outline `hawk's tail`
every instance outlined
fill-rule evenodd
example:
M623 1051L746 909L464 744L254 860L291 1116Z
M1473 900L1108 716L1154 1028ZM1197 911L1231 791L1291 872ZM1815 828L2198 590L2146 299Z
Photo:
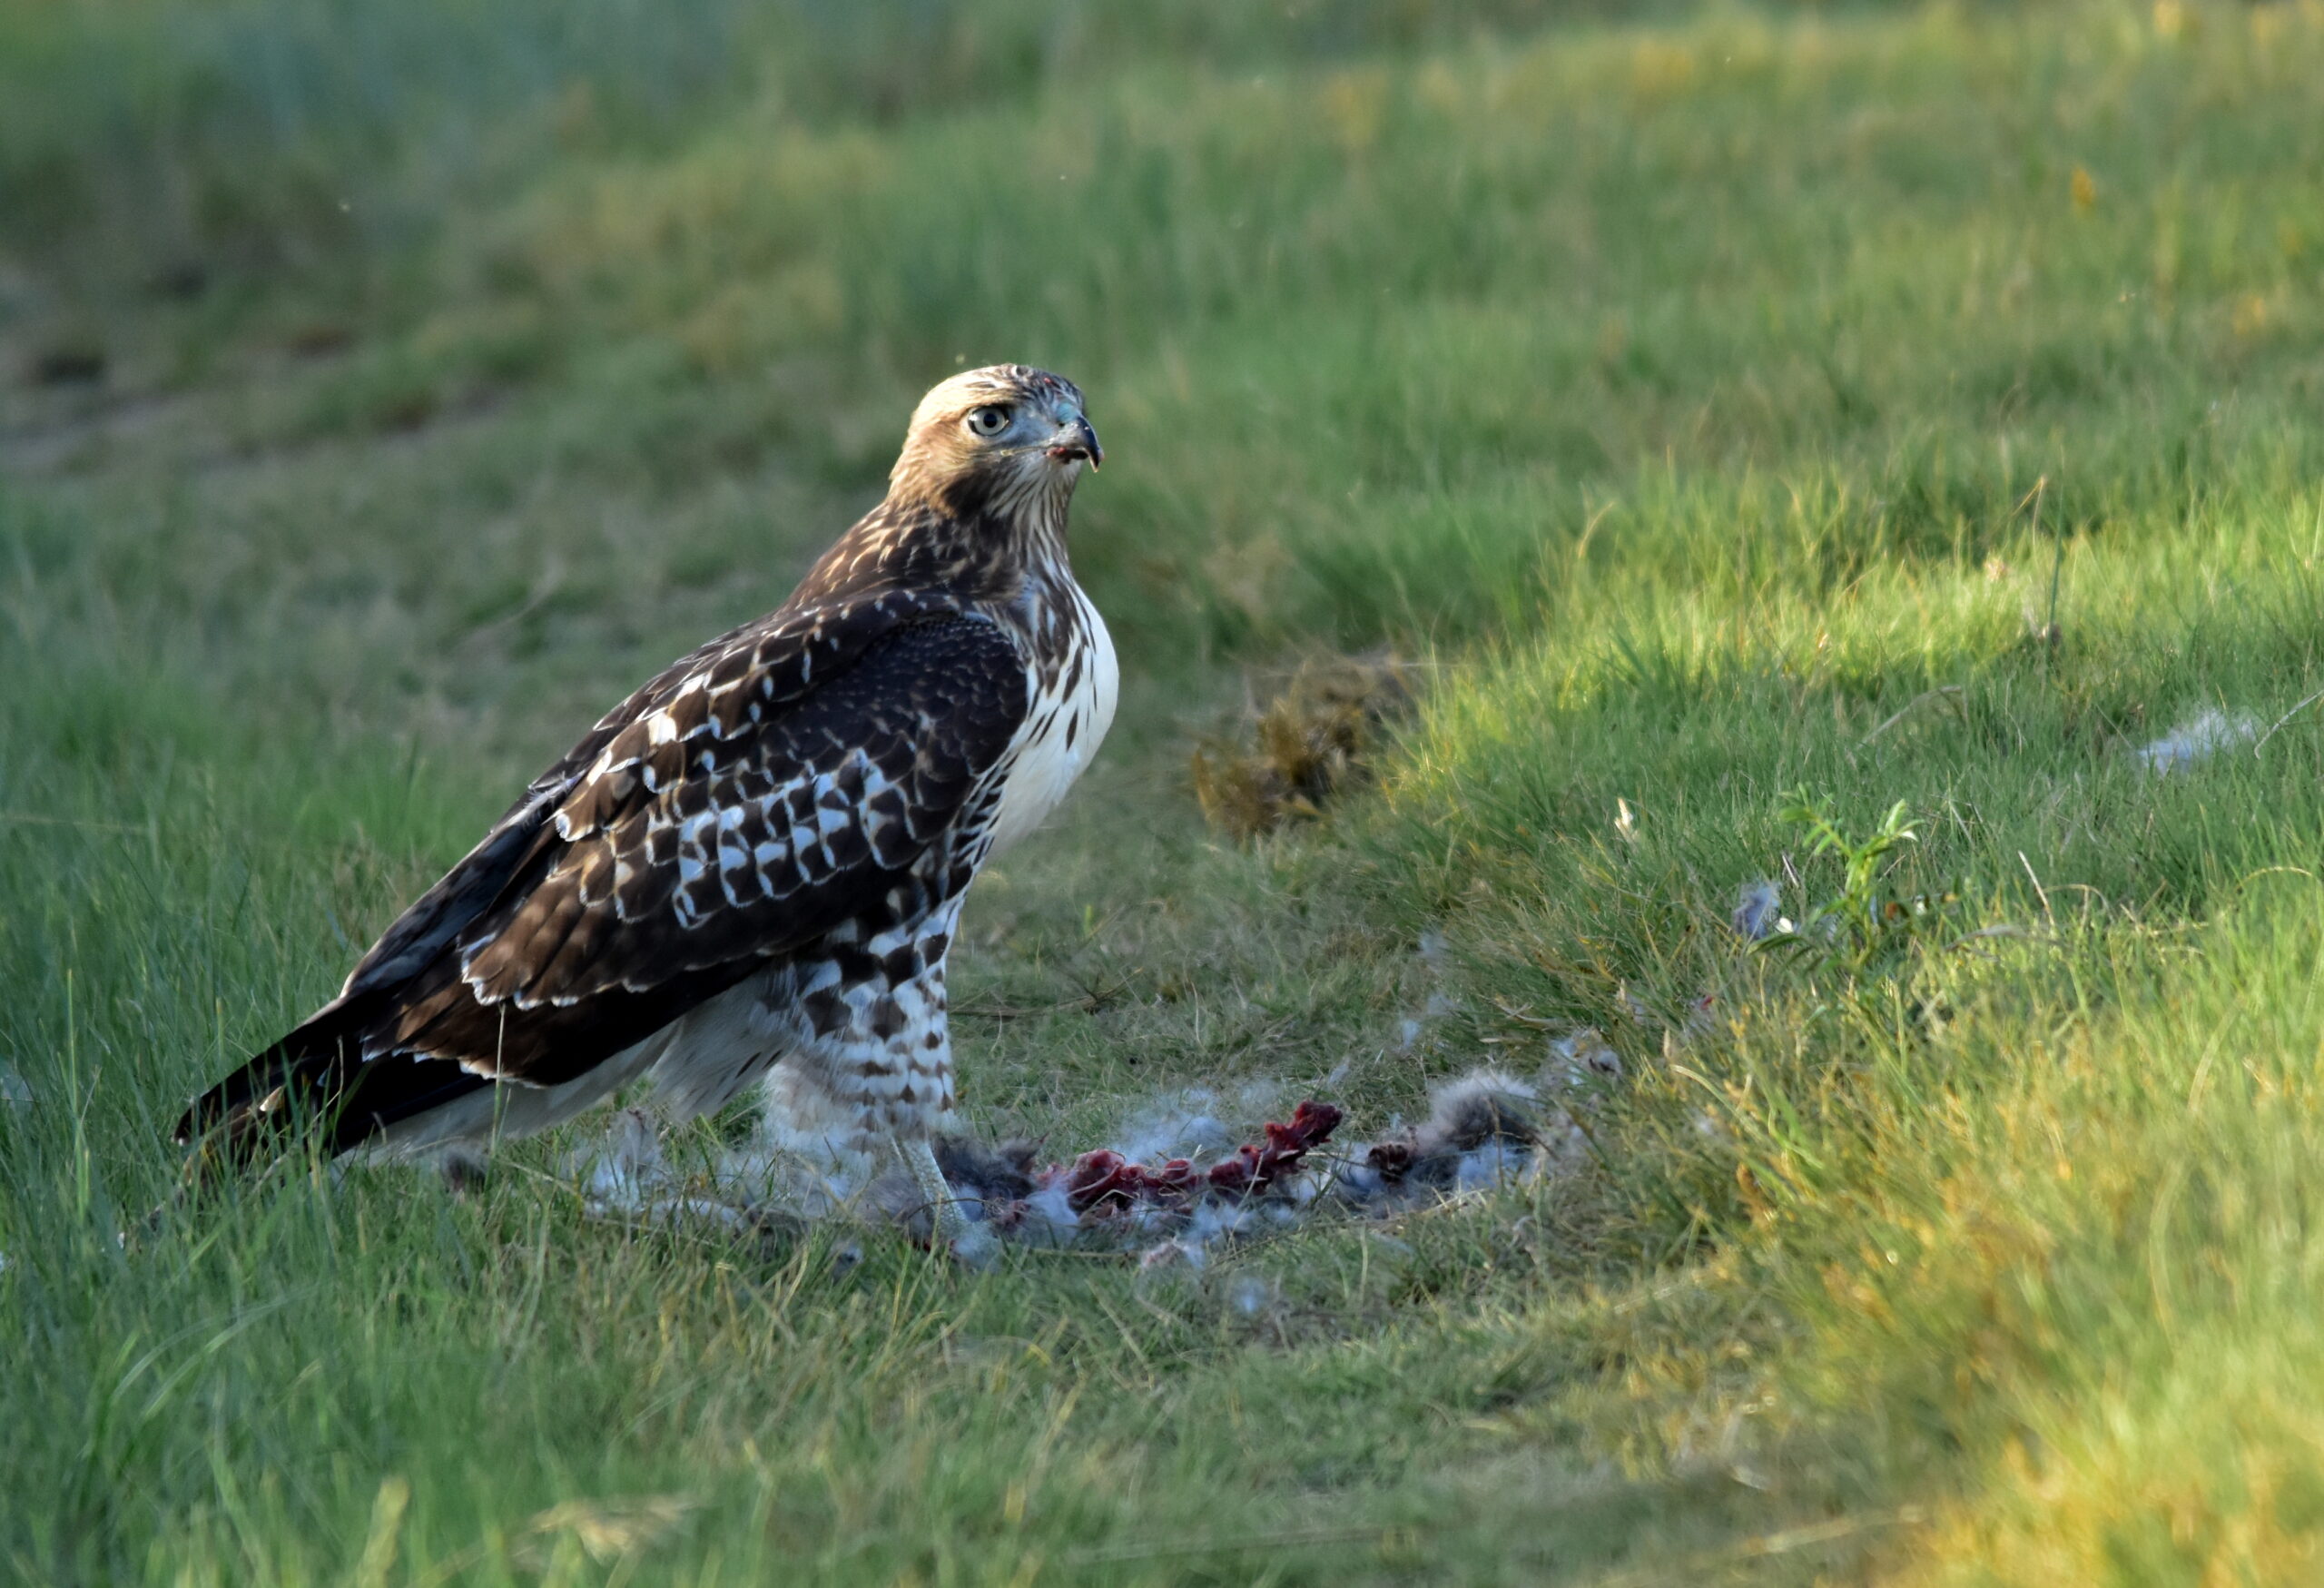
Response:
M196 1148L202 1169L242 1169L275 1156L290 1140L309 1129L322 1129L336 1136L336 1115L352 1073L359 1062L359 1024L341 1004L322 1011L256 1055L196 1099L174 1126L172 1135L178 1143Z
M175 1141L194 1149L196 1171L238 1171L271 1159L297 1139L310 1134L333 1156L357 1145L386 1125L488 1083L447 1060L391 1054L366 1060L362 1055L364 1031L379 1012L367 998L333 1003L252 1058L194 1100L172 1129Z

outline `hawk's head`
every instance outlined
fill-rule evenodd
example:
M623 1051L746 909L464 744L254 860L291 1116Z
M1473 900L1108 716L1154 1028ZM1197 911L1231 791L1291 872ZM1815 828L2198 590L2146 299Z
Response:
M1064 500L1085 463L1095 469L1104 457L1096 433L1083 411L1082 393L1070 382L1049 372L1018 364L967 370L936 386L921 400L891 478L896 487L912 486L956 498L965 494L1004 508Z

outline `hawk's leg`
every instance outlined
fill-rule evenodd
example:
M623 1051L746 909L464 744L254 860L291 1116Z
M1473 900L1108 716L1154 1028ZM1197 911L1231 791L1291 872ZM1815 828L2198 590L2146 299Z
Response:
M986 1223L969 1219L961 1208L959 1198L942 1175L929 1139L923 1136L898 1142L900 1153L932 1217L933 1245L972 1267L987 1267L998 1252L998 1241Z
M833 932L822 957L796 962L770 984L763 1004L768 1027L784 1034L785 1069L846 1122L846 1133L860 1149L892 1146L929 1213L937 1246L976 1266L989 1260L995 1241L990 1228L969 1218L936 1161L930 1138L952 1124L956 1100L947 1021L944 959L960 904L956 896L919 922L862 938L852 925Z

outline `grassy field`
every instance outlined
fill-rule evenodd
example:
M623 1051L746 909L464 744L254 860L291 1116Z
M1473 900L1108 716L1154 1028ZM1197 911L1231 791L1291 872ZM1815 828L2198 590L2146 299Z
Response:
M2324 5L1619 5L820 4L353 5L339 0L0 1L0 1572L40 1583L2292 1583L2324 1564ZM162 1133L188 1095L333 991L356 953L599 708L701 636L768 607L879 487L917 393L958 366L1008 358L1057 367L1086 388L1110 459L1077 502L1076 554L1130 676L1114 740L1053 829L980 886L960 953L961 1028L975 1128L1087 1145L1165 1088L1265 1078L1344 1102L1370 1128L1482 1061L1531 1073L1553 1031L1594 1026L1623 1057L1584 1171L1374 1227L1323 1219L1167 1283L1097 1256L1024 1253L968 1276L881 1234L760 1243L591 1221L559 1167L580 1131L517 1149L476 1197L413 1172L290 1173L117 1243L178 1174ZM1387 644L1422 661L1424 696L1361 797L1249 844L1204 830L1187 762L1305 657ZM1799 932L1755 949L1728 916L1761 879Z

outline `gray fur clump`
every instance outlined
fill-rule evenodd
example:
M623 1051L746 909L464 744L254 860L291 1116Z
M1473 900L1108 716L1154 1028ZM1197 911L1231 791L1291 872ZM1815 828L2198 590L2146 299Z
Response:
M1495 1071L1479 1071L1436 1088L1428 1118L1366 1145L1358 1145L1338 1167L1331 1188L1337 1199L1362 1208L1384 1212L1432 1202L1531 1179L1550 1169L1560 1156L1564 1132L1572 1127L1564 1110L1545 1100L1535 1085Z

